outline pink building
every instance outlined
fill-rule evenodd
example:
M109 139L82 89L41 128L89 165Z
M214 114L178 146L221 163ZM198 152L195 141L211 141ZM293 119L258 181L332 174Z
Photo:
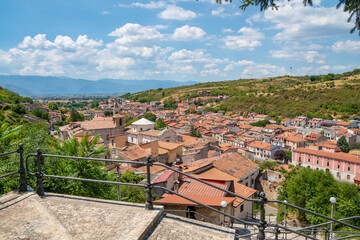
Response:
M344 181L354 183L354 179L357 174L360 174L360 157L352 155L347 153L339 152L335 152L320 150L316 150L304 148L299 148L292 151L292 162L303 167L306 167L318 170L322 170L329 171L333 174L334 178L340 181Z

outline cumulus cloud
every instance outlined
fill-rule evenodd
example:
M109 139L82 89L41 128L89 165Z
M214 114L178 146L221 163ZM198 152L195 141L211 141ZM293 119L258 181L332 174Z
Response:
M177 51L172 53L168 59L172 61L191 62L205 62L209 61L209 55L207 55L202 51L200 50L196 51L192 51L184 49Z
M172 37L173 40L182 41L198 40L203 38L206 34L206 32L202 29L198 27L190 27L189 25L185 25L179 28L176 28Z
M263 15L256 15L250 20L257 21L263 21L271 24L271 28L279 30L281 31L274 36L274 40L279 41L284 41L302 39L308 39L331 36L348 33L353 24L347 22L348 14L343 12L342 9L336 9L336 7L304 7L301 1L283 1L278 3L279 7L278 10L272 10L271 8L265 11Z
M232 29L228 28L223 28L222 31L224 33L233 33L234 31Z
M325 62L323 60L325 56L316 51L293 51L289 49L287 50L271 50L269 51L270 55L274 58L289 60L293 60L304 61L308 63L321 63Z
M225 45L224 47L229 49L238 50L248 50L252 51L253 50L257 47L262 45L262 44L259 40L263 39L265 38L264 34L260 32L256 29L246 27L242 27L238 32L238 33L242 33L242 35L233 36L229 35L224 38L223 41Z
M337 53L344 52L348 53L355 54L360 52L360 41L354 41L348 40L346 41L339 41L337 42L331 47L332 51L336 52Z
M225 8L221 7L217 8L216 10L212 10L211 14L216 16L220 16L225 10Z
M109 36L118 37L116 40L116 43L121 44L143 44L150 45L162 40L164 40L164 35L160 33L157 29L163 27L161 26L143 26L139 24L130 23L126 23L123 27L118 28L109 34Z
M238 67L249 66L247 65L252 65L255 63L252 61L245 60L241 60L236 62L234 61L233 61L224 68L224 71L231 71Z
M225 17L229 17L241 15L242 14L238 11L237 11L233 13L225 13L225 8L221 7L217 8L216 10L212 10L211 14L214 16L217 16L225 18Z
M164 1L160 1L154 2L156 1L151 1L150 3L146 3L146 4L138 2L131 4L131 6L139 7L149 9L153 9L164 8L166 7L166 3Z
M179 20L190 20L196 18L196 13L192 11L183 9L183 8L173 5L169 5L166 9L158 14L158 17L162 19Z
M208 70L204 70L200 72L200 75L203 76L215 76L213 75L222 76L226 76L226 74L224 74L224 73L219 70L221 69L206 69Z
M245 68L242 73L244 76L245 77L264 77L279 76L283 75L288 74L284 67L268 64L257 64L255 63L246 67Z

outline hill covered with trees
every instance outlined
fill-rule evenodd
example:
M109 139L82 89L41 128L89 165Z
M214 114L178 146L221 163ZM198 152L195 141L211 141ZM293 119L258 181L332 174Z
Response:
M161 101L165 103L171 99L180 101L189 98L198 97L197 90L210 90L210 96L230 95L231 97L214 108L218 110L223 110L229 113L237 112L243 114L254 111L274 117L293 117L299 115L306 115L309 117L319 117L327 119L338 118L346 119L352 116L360 115L360 69L355 69L354 71L337 74L330 73L326 75L304 76L295 77L287 76L282 76L273 78L259 79L243 79L228 81L199 83L195 85L164 89L153 89L133 94L126 94L122 97L142 102Z

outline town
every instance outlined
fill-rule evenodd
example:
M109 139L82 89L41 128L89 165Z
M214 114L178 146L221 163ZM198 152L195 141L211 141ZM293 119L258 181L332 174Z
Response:
M172 110L165 110L164 103L159 101L148 102L137 102L119 97L111 97L101 100L68 99L64 102L80 105L81 110L70 110L60 106L65 104L57 100L41 100L46 104L34 103L20 103L30 113L22 116L31 122L48 122L50 134L63 141L74 138L80 141L85 135L91 139L99 135L97 145L103 145L108 151L102 157L106 159L116 159L134 162L133 164L124 164L119 167L110 164L106 166L107 170L120 175L130 171L140 175L146 174L144 167L135 163L144 161L148 155L155 161L171 166L224 189L228 189L247 198L255 198L260 189L273 199L278 199L278 189L284 179L283 173L289 171L295 166L330 172L337 181L360 185L360 141L359 116L350 121L336 120L326 120L301 116L293 118L285 118L277 122L267 115L252 112L245 116L237 114L229 115L222 111L212 112L213 107L231 96L209 96L210 90L198 90L195 97L172 103ZM166 187L205 204L214 206L220 209L222 200L227 203L226 211L239 218L248 219L255 216L253 202L245 202L241 198L226 196L222 191L216 191L205 185L163 168L154 166L151 170L151 180L153 184ZM156 204L163 205L167 210L181 216L199 219L207 218L214 221L221 220L220 216L175 195L156 190ZM6 102L0 108L6 108ZM225 219L231 224L231 219ZM273 166L268 168L262 166Z

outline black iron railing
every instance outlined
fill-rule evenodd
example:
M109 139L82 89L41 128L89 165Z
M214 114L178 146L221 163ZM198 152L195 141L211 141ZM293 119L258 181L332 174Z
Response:
M43 178L53 178L91 182L133 186L145 188L146 192L146 196L145 209L149 210L153 210L152 193L152 189L157 188L181 197L229 218L233 221L236 221L246 225L255 226L258 228L257 239L264 240L265 238L265 232L270 232L274 234L277 240L280 233L294 233L307 239L318 239L313 236L308 234L309 228L297 229L295 230L280 224L268 224L265 220L265 205L267 202L271 202L285 205L331 221L321 225L336 223L352 228L356 230L360 230L360 226L355 226L343 221L350 219L345 219L337 220L315 212L287 203L275 200L268 200L263 192L260 193L257 199L247 198L197 178L181 171L160 163L153 162L150 156L146 157L146 162L136 162L132 161L81 157L56 155L48 154L43 154L39 148L36 153L27 154L25 162L26 171L29 176L36 176L37 194L41 196L45 195L43 185ZM250 221L239 218L197 201L165 187L153 185L151 181L150 167L155 165L156 166L160 166L183 175L224 192L232 196L240 198L246 201L254 202L260 204L260 219L257 221ZM73 159L92 161L107 162L117 164L123 163L130 164L134 164L146 166L146 171L147 175L146 180L146 184L140 184L106 181L94 179L76 178L72 177L55 175L50 175L42 172L42 158ZM4 177L19 173L20 173L20 187L22 191L26 191L26 184L24 166L23 153L24 151L22 145L19 145L19 149L15 151L6 153L0 154L2 156L16 153L20 153L20 166L18 171L1 176ZM30 171L28 164L29 157L36 157L36 162L37 172L34 173ZM266 227L271 227L271 231L265 231ZM343 237L338 239L351 238L349 237Z
M27 190L26 178L26 174L24 166L24 160L23 155L24 153L23 144L19 144L18 148L17 150L3 153L0 154L0 157L5 156L6 156L18 153L20 158L20 165L18 170L13 172L8 173L0 176L0 178L3 178L11 176L17 174L19 174L20 178L19 179L20 184L19 188L19 192L26 192ZM1 158L0 160L1 162Z

